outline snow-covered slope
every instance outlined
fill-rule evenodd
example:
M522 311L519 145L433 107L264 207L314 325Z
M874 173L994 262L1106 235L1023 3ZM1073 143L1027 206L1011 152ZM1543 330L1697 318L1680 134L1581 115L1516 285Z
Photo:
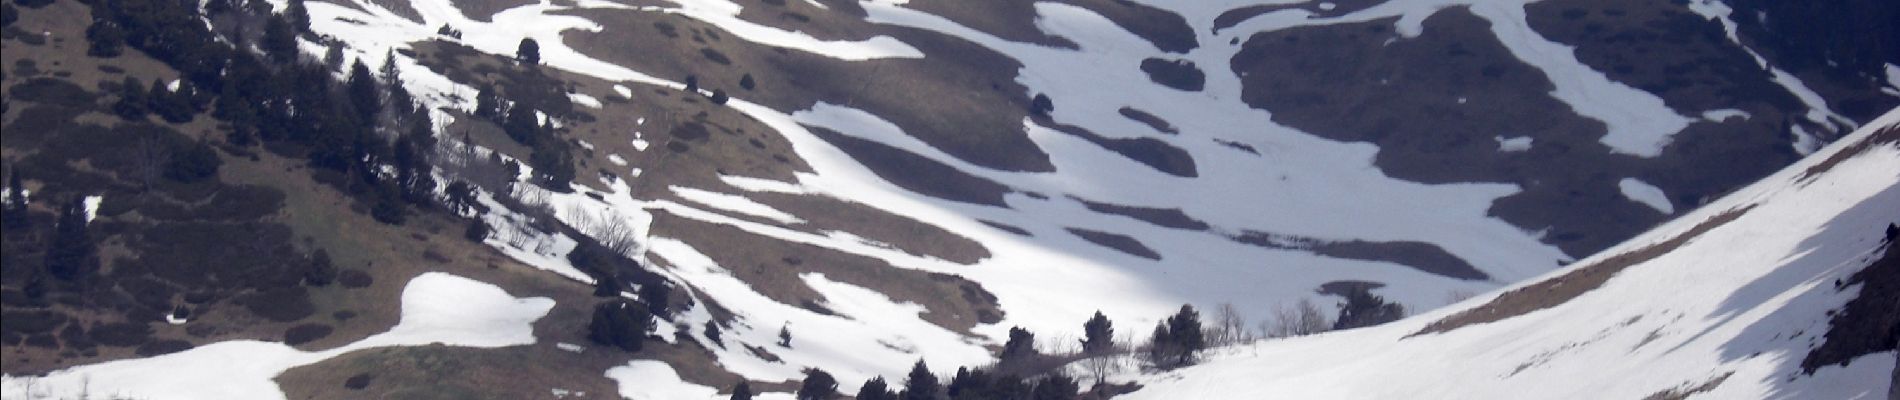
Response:
M1861 289L1835 286L1883 255L1883 229L1900 216L1900 110L1896 110L1790 168L1600 254L1506 290L1384 326L1219 349L1202 365L1138 379L1145 386L1127 399L1238 398L1633 399L1665 394L1711 399L1878 399L1886 395L1896 356L1891 351L1865 355L1844 366L1826 365L1808 375L1801 372L1801 361L1828 330L1829 317ZM1553 299L1546 282L1585 275L1579 271L1606 268L1633 257L1638 261L1578 296ZM1543 302L1553 306L1520 314L1497 315L1494 322L1449 323L1508 302ZM1657 245L1675 247L1659 254L1641 254Z
M403 17L372 0L310 4L313 30L343 40L354 58L400 64L418 96L437 109L470 109L475 82L457 81L406 56L387 62L382 55L441 41L510 57L523 37L537 39L545 67L612 85L619 96L687 86L667 73L609 60L608 51L581 45L587 34L633 31L598 15L664 15L730 34L726 51L789 54L844 64L940 59L947 41L1020 64L990 87L1006 87L1008 100L1044 94L1057 99L1053 113L1006 123L1028 148L986 149L1046 156L1047 169L1018 170L991 165L924 137L900 115L848 99L773 102L765 92L734 91L725 107L763 125L790 146L789 155L810 167L773 180L731 172L715 157L690 159L713 165L720 175L642 190L641 172L683 167L647 141L669 127L609 126L600 130L632 135L585 138L591 143L634 143L633 153L600 155L617 171L635 172L602 190L548 195L558 217L571 224L591 215L634 222L636 256L698 299L675 323L695 328L715 318L709 303L726 309L727 339L766 347L709 346L722 368L755 381L795 380L804 367L824 367L849 387L877 374L896 376L919 357L937 365L980 365L1012 325L1053 334L1072 332L1096 309L1129 326L1142 326L1182 304L1235 303L1247 320L1264 320L1274 307L1317 296L1312 290L1332 281L1367 281L1385 284L1379 294L1418 310L1441 306L1448 294L1486 290L1542 274L1573 258L1555 243L1575 234L1548 223L1514 223L1499 214L1500 203L1533 190L1592 192L1606 219L1632 225L1691 208L1700 197L1681 186L1707 184L1683 175L1668 183L1637 172L1681 171L1665 153L1692 127L1717 123L1688 118L1708 110L1684 109L1585 65L1573 48L1546 38L1532 27L1524 1L1395 1L1351 11L1276 2L1135 2L1161 15L1181 16L1193 47L1171 50L1097 9L1064 2L1035 2L1029 29L1074 44L1066 47L1019 41L976 27L981 23L902 1L848 2L858 13L821 5L798 9L841 26L787 29L744 15L774 6L718 0L539 2L474 17L449 0L408 0L417 19ZM1447 9L1476 17L1446 31L1474 30L1501 51L1503 64L1520 65L1550 87L1529 92L1589 127L1588 139L1565 141L1561 129L1468 132L1487 152L1473 157L1539 159L1577 145L1619 162L1560 167L1588 172L1601 186L1552 189L1538 176L1507 175L1428 182L1397 177L1419 171L1389 169L1379 157L1405 151L1357 140L1336 139L1291 127L1272 110L1247 102L1246 73L1234 60L1258 34L1312 28L1378 32L1395 45L1440 33L1425 28ZM975 283L999 305L1002 316L962 332L924 321L943 312L832 276L802 272L790 284L817 295L825 312L769 296L762 286L787 284L744 280L737 262L717 262L730 240L688 240L689 233L650 227L656 216L736 229L735 233L871 260L890 268L955 276ZM800 226L824 216L777 208L770 197L789 194L899 216L977 244L988 256L966 263L897 248L904 238ZM876 156L853 152L841 141L860 141L996 188L993 201L969 201L902 184ZM587 281L561 258L573 242L556 236L533 250L492 237L490 243L518 258ZM1205 74L1205 90L1185 91L1155 82L1142 66L1156 58L1191 61ZM801 336L795 349L771 347L781 326L799 332L852 332ZM1221 17L1249 6L1282 8L1222 24ZM639 113L637 125L667 117L606 103L606 113ZM1464 270L1449 273L1420 266L1422 259L1449 260ZM1428 249L1428 257L1395 256L1395 249ZM434 34L443 25L467 34L453 39ZM1514 137L1510 146L1490 146L1491 137ZM1141 216L1178 216L1172 225ZM569 97L610 98L606 90ZM1659 160L1640 171L1616 168ZM663 325L659 337L674 340L673 327ZM1018 104L989 104L998 115ZM1102 143L1144 145L1132 152ZM707 342L696 328L682 336ZM673 40L651 35L617 40ZM1571 206L1542 205L1537 214Z

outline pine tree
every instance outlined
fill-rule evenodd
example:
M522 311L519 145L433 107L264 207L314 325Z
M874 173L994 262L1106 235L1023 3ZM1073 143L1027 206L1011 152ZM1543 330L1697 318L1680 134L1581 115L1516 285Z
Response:
M338 273L326 251L323 249L317 249L310 257L304 280L305 285L319 287L326 286L332 282L336 277Z
M1082 342L1082 349L1085 354L1097 355L1112 351L1114 346L1113 339L1114 330L1111 321L1101 312L1097 311L1092 318L1085 322L1085 338Z
M1080 390L1079 385L1073 378L1058 373L1047 376L1040 380L1032 393L1032 400L1072 400L1076 394Z
M754 394L748 383L741 381L733 388L733 392L729 399L730 400L751 400L754 396Z
M531 38L523 38L518 46L517 53L517 60L521 65L531 66L538 65L540 61L539 46L537 42Z
M114 112L123 119L133 121L145 119L148 109L147 92L144 87L137 79L127 76L122 82L118 100L113 105Z
M288 0L288 4L284 14L287 21L291 28L298 33L311 33L310 25L311 21L304 0Z
M792 335L789 331L789 325L783 325L778 335L780 340L778 344L782 347L791 348Z
M1053 111L1054 108L1052 100L1045 94L1037 94L1032 99L1030 111L1032 115L1044 116Z
M264 35L259 44L271 61L277 64L289 64L298 60L299 54L295 28L281 16L272 16L267 20L264 31Z
M866 381L859 389L855 397L858 400L897 400L897 395L889 390L885 380L880 376Z
M671 288L664 282L652 282L652 283L641 285L638 295L641 301L647 304L652 313L662 319L669 319L669 299Z
M484 84L479 88L476 98L476 105L473 111L475 116L495 121L501 117L500 106L500 101L495 89L492 85Z
M722 105L726 104L729 100L729 96L721 89L714 89L711 97L710 98L713 103L718 105Z
M905 388L903 395L903 400L932 400L937 399L938 394L941 390L937 377L930 372L924 361L920 359L908 374Z
M45 254L45 264L48 270L53 276L66 281L76 281L91 273L97 262L95 255L96 247L88 232L86 210L83 198L76 198L62 206L55 227L51 242Z
M362 123L365 127L374 125L378 113L382 107L380 95L381 91L375 78L362 60L358 59L351 67L347 82L347 87L349 98L357 113L358 121Z
M1177 363L1183 365L1192 364L1196 353L1201 350L1206 348L1206 343L1198 313L1191 305L1185 305L1171 318L1167 321L1170 334L1179 351Z
M90 43L87 53L90 57L111 58L119 56L125 43L125 34L117 22L109 18L101 17L95 17L93 23L88 27L86 34Z
M823 370L812 368L806 371L806 377L794 397L799 400L828 400L836 397L838 383L835 378Z
M1034 341L1034 334L1022 327L1012 327L1009 331L1009 336L999 357L999 365L1012 365L1033 358L1037 353Z
M712 342L719 347L724 348L722 337L722 331L716 320L710 319L706 321L703 327L703 331L708 340Z
M1344 292L1345 301L1339 305L1339 313L1333 327L1334 330L1350 329L1377 325L1397 320L1403 318L1405 312L1402 305L1394 303L1387 303L1382 297L1371 294L1369 289L1363 286L1355 286Z
M752 75L745 73L739 82L740 87L745 90L749 91L754 89L756 84Z
M589 325L589 339L595 343L617 347L628 352L638 352L642 349L645 338L652 330L652 318L645 308L635 303L623 299L602 303L597 306Z

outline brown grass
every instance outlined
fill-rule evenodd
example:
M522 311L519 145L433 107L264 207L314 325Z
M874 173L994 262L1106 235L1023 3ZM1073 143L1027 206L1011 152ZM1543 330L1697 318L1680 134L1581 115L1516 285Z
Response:
M1470 325L1494 322L1536 311L1557 306L1599 287L1624 269L1665 254L1693 240L1702 234L1739 218L1754 206L1748 206L1719 213L1699 223L1687 231L1666 240L1624 253L1604 258L1594 263L1578 267L1565 274L1503 293L1486 304L1460 312L1431 323L1421 330L1408 336L1447 332Z

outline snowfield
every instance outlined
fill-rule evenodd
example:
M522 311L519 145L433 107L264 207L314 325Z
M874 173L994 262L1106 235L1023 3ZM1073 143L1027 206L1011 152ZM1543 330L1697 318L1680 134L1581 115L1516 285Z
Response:
M536 342L531 324L551 310L555 302L546 298L515 298L493 285L445 273L431 272L412 279L403 289L401 321L390 330L338 348L314 352L301 351L281 343L243 340L222 342L150 358L114 361L56 371L45 377L0 377L0 391L9 399L50 398L80 398L80 394L123 396L151 400L262 400L287 398L272 379L290 368L317 363L349 352L380 347L427 345L437 343L453 346L489 348L532 344Z
M1630 267L1597 288L1554 307L1489 323L1412 336L1434 320L1490 302L1496 293L1382 326L1233 347L1212 352L1205 364L1163 374L1135 377L1144 387L1126 399L1304 398L1355 399L1414 398L1508 399L1526 397L1560 399L1642 398L1669 390L1682 391L1715 382L1691 399L1878 399L1885 393L1897 357L1891 351L1861 356L1845 366L1825 366L1810 376L1800 373L1799 362L1827 330L1829 314L1858 293L1858 286L1836 291L1832 283L1864 268L1883 251L1882 229L1900 216L1900 149L1892 142L1869 148L1816 176L1801 176L1811 167L1873 134L1875 128L1900 126L1899 109L1782 172L1575 265L1516 286L1520 287L1678 236L1719 213L1747 209L1741 216L1692 238L1683 246Z

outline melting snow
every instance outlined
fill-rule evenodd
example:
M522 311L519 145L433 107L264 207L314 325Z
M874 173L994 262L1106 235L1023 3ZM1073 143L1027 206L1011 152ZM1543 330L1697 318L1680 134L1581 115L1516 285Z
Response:
M1497 136L1494 138L1498 143L1499 147L1498 151L1503 152L1519 152L1529 150L1533 144L1533 138L1528 136L1513 137L1508 139L1502 136Z
M1673 214L1673 207L1664 191L1657 187L1635 178L1625 178L1619 181L1619 188L1622 194L1627 198L1650 207L1664 214Z
M804 223L804 221L788 213L783 212L745 197L678 186L671 186L669 190L687 200L724 210L769 219L785 225Z
M624 158L617 154L612 154L608 156L608 160L612 163L619 166L625 166L629 164Z
M1702 116L1705 120L1713 122L1722 122L1732 118L1739 117L1743 119L1748 119L1752 116L1745 111L1734 109L1718 109L1704 112Z
M286 398L273 379L287 369L323 361L348 352L379 347L424 345L434 343L456 346L492 348L535 343L532 324L555 305L547 298L515 298L493 285L441 272L429 272L412 279L401 294L401 321L390 330L335 349L307 353L277 342L242 340L215 343L176 353L147 358L114 361L59 370L41 378L6 376L0 379L0 390L9 398L49 397L76 398L83 392L157 400L249 400ZM34 393L26 393L28 381L35 385Z
M602 103L597 98L581 93L569 93L568 96L573 103L592 108L598 109L602 108Z

